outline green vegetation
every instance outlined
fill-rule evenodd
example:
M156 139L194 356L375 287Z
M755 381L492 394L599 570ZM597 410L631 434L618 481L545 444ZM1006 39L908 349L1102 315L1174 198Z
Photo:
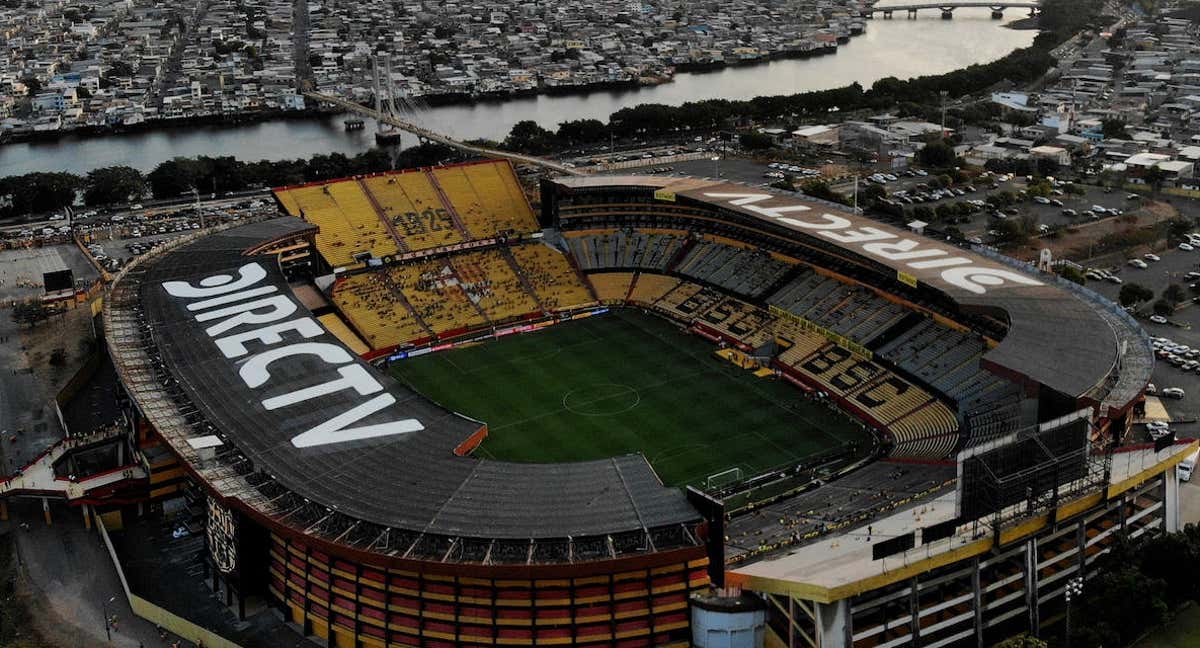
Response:
M81 192L84 204L93 206L124 203L142 198L149 192L154 198L172 198L189 195L193 189L203 194L220 193L317 181L402 168L430 166L458 156L452 148L434 144L423 144L399 152L394 159L386 149L375 148L352 157L337 153L314 156L306 160L292 160L245 162L229 157L176 158L163 162L148 174L127 166L102 167L89 172L85 177L70 173L34 173L0 178L0 198L8 197L8 201L0 200L0 220L31 214L53 212L76 204Z
M1130 282L1122 285L1118 297L1119 303L1123 306L1131 306L1139 303L1148 301L1154 298L1154 292L1148 288L1138 283Z
M712 474L737 466L747 477L853 441L865 448L871 443L868 435L857 423L803 398L795 387L773 378L759 378L713 355L715 347L703 339L683 333L667 321L635 311L622 310L528 334L510 336L478 345L401 361L391 366L394 376L445 407L489 423L489 436L477 452L480 456L513 461L554 462L595 459L636 452L643 452L665 484L677 485L697 483Z
M1097 26L1103 0L1045 0L1042 6L1041 33L1030 47L1019 49L991 63L971 66L948 73L903 80L892 77L881 79L867 89L856 83L839 88L786 95L760 96L745 100L718 99L688 102L678 106L643 104L622 109L611 114L607 124L591 124L585 129L595 143L610 135L621 138L695 131L710 132L731 127L744 120L757 122L827 118L831 113L846 114L856 111L897 110L903 114L931 119L939 112L940 92L945 91L950 100L988 90L1001 78L1019 86L1035 81L1054 65L1055 61L1049 52L1073 34L1088 26ZM553 148L564 142L585 143L589 140L577 135L581 128L572 122L561 123L557 132L532 128L523 122L512 127L516 136L505 140L505 147L529 153ZM957 110L960 122L981 122L996 117L995 109L990 107L970 107Z

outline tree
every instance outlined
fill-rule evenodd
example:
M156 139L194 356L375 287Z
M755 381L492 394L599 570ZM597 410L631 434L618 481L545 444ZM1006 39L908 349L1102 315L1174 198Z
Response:
M1165 316L1172 314L1174 311L1174 306L1167 300L1160 298L1154 302L1152 307L1155 314Z
M82 178L74 174L58 172L48 173L37 172L16 176L0 177L0 196L9 196L11 201L0 213L6 216L52 212L74 204L79 190L82 184Z
M21 83L25 85L30 96L36 95L40 93L43 87L41 82L37 77L31 76L26 76L21 79Z
M941 169L951 167L955 165L957 158L951 144L945 140L939 140L925 145L921 150L917 152L917 161L924 167Z
M1162 292L1162 298L1173 306L1178 304L1186 299L1186 292L1180 284L1171 284Z
M30 302L22 302L15 304L12 310L11 315L12 320L19 325L25 325L31 327L49 318L51 311L43 304L39 301L32 301Z
M159 164L146 177L155 198L164 198L175 197L188 192L197 187L201 169L196 159L177 157Z
M1026 634L1022 634L999 643L994 646L994 648L1049 648L1049 644L1043 640L1030 636Z
M1084 272L1078 268L1074 266L1064 264L1059 269L1058 274L1065 279L1080 285L1084 285L1086 282L1086 278Z
M873 204L884 198L888 192L881 186L876 184L870 184L860 192L860 197L863 202L867 204Z
M739 134L739 143L744 149L751 150L764 150L774 147L774 140L768 135L761 133L750 131Z
M531 120L524 120L516 123L503 143L503 147L509 150L532 154L542 154L557 148L558 142L555 134Z
M846 197L832 190L827 183L822 180L811 180L804 183L800 188L803 193L816 198L838 203L843 204L849 204Z
M602 121L595 119L580 119L561 122L558 127L557 134L558 138L572 144L591 143L603 141L609 137L608 129Z
M89 206L128 202L141 198L146 190L146 180L139 170L126 166L115 166L96 169L88 173L83 183L84 203Z
M67 355L65 349L61 347L56 347L51 352L48 361L51 366L59 367L65 365L67 361Z
M1122 285L1118 297L1119 303L1123 306L1131 306L1141 302L1149 301L1154 298L1154 292L1148 288L1138 283L1130 282Z
M1129 139L1131 135L1127 132L1125 122L1119 119L1102 119L1102 134L1105 139Z

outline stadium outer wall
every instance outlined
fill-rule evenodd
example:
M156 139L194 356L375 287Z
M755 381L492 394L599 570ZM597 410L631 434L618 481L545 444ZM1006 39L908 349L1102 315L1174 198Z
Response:
M286 619L302 627L304 631L340 648L401 646L595 645L638 646L688 645L688 602L691 592L708 588L707 561L702 547L579 564L505 565L446 564L400 559L385 566L378 556L302 539L293 531L270 534L270 594Z

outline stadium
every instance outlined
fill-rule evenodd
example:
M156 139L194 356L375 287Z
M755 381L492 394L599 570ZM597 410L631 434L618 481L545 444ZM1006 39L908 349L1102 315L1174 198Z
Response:
M107 348L129 401L131 431L148 460L152 498L194 497L205 501L207 561L213 586L233 605L263 596L291 623L331 646L578 645L709 645L746 631L775 646L980 645L1054 622L1065 586L1120 536L1177 527L1175 466L1194 443L1128 444L1154 362L1149 340L1133 318L1094 292L982 248L968 249L867 218L841 205L719 181L681 177L595 176L545 179L524 187L508 162L476 162L276 188L279 217L196 232L143 256L122 270L104 302Z

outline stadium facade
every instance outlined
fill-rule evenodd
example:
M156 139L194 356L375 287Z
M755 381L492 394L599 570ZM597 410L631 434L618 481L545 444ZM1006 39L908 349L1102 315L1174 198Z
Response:
M148 460L153 498L192 497L206 501L209 578L234 604L265 595L287 619L332 646L451 645L688 645L692 619L722 606L689 603L715 586L747 589L766 603L769 643L790 646L977 645L1054 621L1066 579L1088 575L1088 565L1117 537L1177 527L1175 466L1191 444L1125 445L1154 362L1148 339L1134 320L1098 295L989 252L917 235L819 201L710 180L637 177L586 177L542 181L536 216L508 163L481 163L347 179L275 190L284 217L187 236L136 260L119 274L104 305L107 346L129 400L131 429ZM488 425L444 408L390 378L378 365L591 316L614 306L638 308L667 318L772 376L856 416L882 440L872 456L821 457L711 489L666 487L640 454L562 464L511 463L476 457Z

